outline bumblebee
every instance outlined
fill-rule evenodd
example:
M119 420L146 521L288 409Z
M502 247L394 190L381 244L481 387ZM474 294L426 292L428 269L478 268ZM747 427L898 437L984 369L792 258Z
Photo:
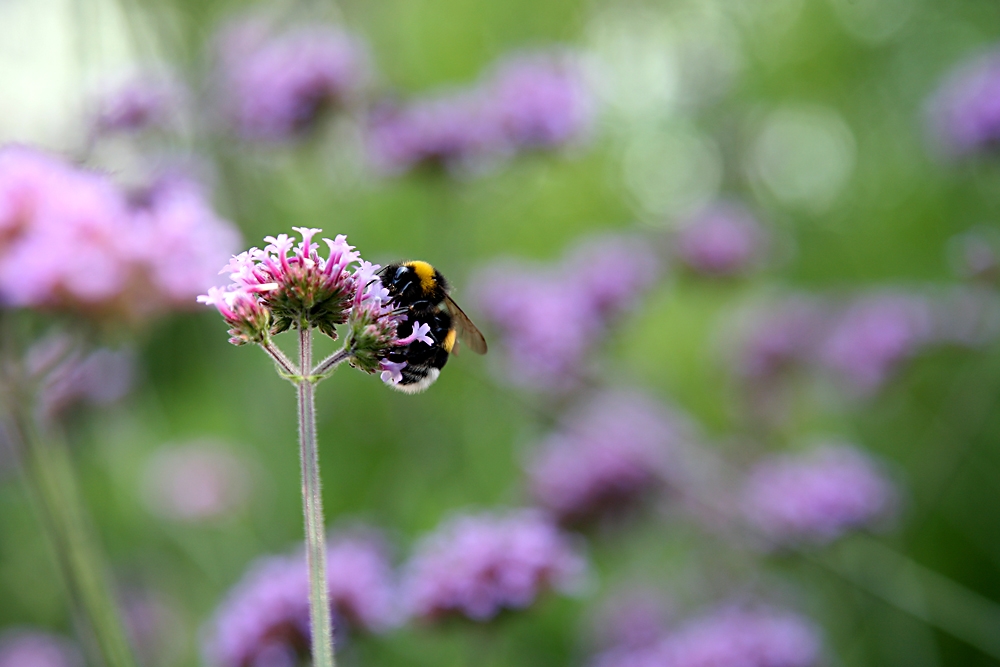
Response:
M398 334L401 338L411 335L414 321L430 326L429 336L435 342L431 345L418 341L390 353L388 360L395 362L407 362L401 372L402 379L394 388L407 393L415 393L425 390L437 379L450 354L457 352L457 340L477 354L486 354L487 346L484 336L449 295L449 283L436 268L423 261L408 261L388 265L379 270L381 281L393 299L407 313L407 320L399 325Z

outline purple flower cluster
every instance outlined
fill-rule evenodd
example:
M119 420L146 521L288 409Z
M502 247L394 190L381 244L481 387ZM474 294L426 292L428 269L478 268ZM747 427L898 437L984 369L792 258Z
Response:
M672 447L680 436L678 424L663 406L639 393L619 391L601 395L583 404L567 416L561 429L548 437L528 465L529 486L536 502L565 525L581 525L612 512L632 507L659 487L671 474Z
M1000 143L1000 50L994 49L965 61L952 71L931 98L929 105L930 126L937 144L949 155L960 156L986 151L995 150Z
M141 489L148 508L152 513L169 520L189 522L206 521L231 515L245 505L249 498L249 472L245 463L225 446L214 441L194 441L184 444L162 447L147 462L142 480Z
M300 658L309 655L310 640L308 580L305 556L301 553L291 556L271 556L260 560L252 566L218 609L210 626L205 647L206 662L213 667L250 667L297 664ZM330 602L338 632L342 632L345 623L354 631L382 632L397 621L394 605L394 583L390 566L380 542L371 533L361 532L337 536L329 544L327 573Z
M278 333L292 327L317 327L332 338L336 338L335 325L346 322L348 309L357 290L356 272L350 270L351 265L359 261L360 256L341 234L335 240L323 239L329 251L326 259L318 253L319 244L311 242L320 229L293 228L303 236L299 244L286 234L264 237L268 245L262 250L256 247L234 256L222 272L229 272L232 282L225 288L212 287L206 295L198 296L198 301L216 307L232 328L230 342L236 345L261 341L267 333Z
M95 103L94 131L98 134L108 134L118 132L137 132L156 127L161 127L169 125L179 110L182 94L178 83L161 75L151 74L135 76L103 91Z
M201 191L189 182L159 189L155 196L136 206L106 175L79 169L49 154L25 147L9 146L0 149L0 303L7 306L68 311L96 317L109 315L137 321L171 308L186 307L197 293L211 284L215 269L235 247L239 238L233 226L217 217Z
M911 356L932 339L932 311L929 302L917 296L897 293L873 294L857 300L838 316L817 350L817 355L821 365L860 394L869 393L880 387L903 360Z
M820 662L821 646L817 630L809 621L794 613L772 609L727 607L691 620L670 632L662 639L654 644L642 647L624 646L603 653L592 662L592 667L810 667Z
M0 634L0 667L83 667L83 659L76 647L69 640L44 632L25 629L9 629Z
M350 365L369 373L381 372L382 381L390 385L399 384L406 361L393 361L394 353L412 344L432 345L428 323L407 322L407 316L396 308L378 275L379 267L363 260L343 235L323 240L329 249L328 257L321 256L312 238L322 230L307 228L293 228L303 236L298 244L286 234L265 237L268 244L263 250L256 247L233 257L221 273L229 273L231 281L226 287L213 287L197 301L216 307L229 326L230 342L235 345L254 343L265 344L269 337L293 327L300 329L317 328L333 339L337 338L336 325L347 323L346 348ZM409 331L404 336L399 327L405 321Z
M905 361L932 345L951 343L974 344L996 333L989 314L996 308L987 294L966 290L955 290L935 295L903 290L885 290L859 295L844 303L831 299L795 296L761 307L744 327L736 344L737 356L735 363L737 374L756 385L773 381L790 368L800 367L828 374L848 391L859 396L870 395L884 385Z
M682 224L675 239L677 256L690 270L707 275L728 276L745 273L761 260L766 244L765 228L742 206L731 202L716 202L689 216Z
M605 235L589 239L571 250L556 267L539 267L516 261L501 261L485 268L474 282L473 291L480 311L500 334L500 355L509 378L513 383L545 390L561 391L574 388L586 373L588 356L613 321L638 302L645 291L654 284L660 273L660 259L647 240L628 235Z
M474 168L521 150L559 147L577 139L585 133L591 122L591 100L578 67L567 54L521 55L499 64L491 74L470 88L445 92L403 105L384 105L373 113L368 126L368 145L372 162L383 173L397 174L425 164L453 169Z
M342 108L366 85L370 77L367 48L360 39L336 27L321 24L291 27L282 31L263 18L255 17L236 22L221 33L219 48L220 96L227 116L240 136L250 140L273 142L293 139L313 128L326 111Z
M780 542L795 541L830 542L849 530L870 524L890 513L895 504L896 494L893 486L872 461L861 451L849 445L823 445L803 455L777 455L761 461L748 473L741 496L742 511L749 523L769 538Z
M481 622L491 619L505 609L520 609L528 606L549 589L566 591L578 583L585 569L585 561L572 542L542 513L530 509L501 514L460 515L446 522L418 545L404 576L404 599L409 613L418 619L433 620L456 615Z

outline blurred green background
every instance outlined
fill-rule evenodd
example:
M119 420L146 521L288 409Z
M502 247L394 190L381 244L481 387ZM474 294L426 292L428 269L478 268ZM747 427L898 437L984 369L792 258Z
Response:
M382 87L411 94L469 82L509 51L560 43L581 50L601 73L599 125L591 142L566 153L524 155L482 176L454 179L422 174L377 180L358 166L349 122L293 148L254 148L202 137L196 129L157 148L200 154L214 173L216 207L241 228L247 246L301 224L343 234L372 262L426 258L453 280L456 298L476 320L476 306L461 297L477 267L501 255L553 260L587 232L627 229L666 232L689 209L719 195L744 199L773 232L781 250L767 268L746 280L708 281L683 274L664 281L619 326L602 351L614 383L635 383L692 415L709 445L730 452L747 429L719 331L743 305L777 292L956 283L947 255L948 239L978 224L996 224L1000 171L990 159L950 162L934 156L925 120L927 100L951 67L1000 38L1000 5L993 0L681 0L666 2L408 0L316 2L311 6L369 39ZM504 622L485 638L456 627L358 639L345 664L470 665L580 665L587 659L590 610L615 583L645 580L666 594L702 587L720 594L753 580L782 589L823 626L830 665L1000 665L1000 364L1000 344L975 350L945 349L921 355L871 400L804 399L787 428L766 444L776 449L816 433L843 435L889 461L906 493L897 529L879 539L903 559L878 561L868 542L848 539L814 555L761 559L720 546L718 538L678 518L591 540L595 587L580 599L553 599ZM155 665L199 665L199 629L254 557L287 551L302 535L293 389L258 350L229 346L219 315L207 309L164 319L134 339L141 352L137 387L121 405L75 416L70 435L89 507L121 586L156 598L169 627ZM402 558L414 540L456 509L524 503L522 459L554 420L540 402L493 379L488 358L460 355L430 392L412 397L389 391L376 379L344 368L317 390L325 511L333 527L360 519L388 530ZM0 4L0 140L33 142L71 153L81 146L80 119L88 87L105 72L150 59L174 64L204 96L209 41L216 25L248 7L235 2L3 0ZM143 495L151 458L163 445L202 439L223 442L245 465L247 501L224 518L201 522L172 521L152 514ZM68 611L22 487L10 469L0 484L0 627L31 625L69 633ZM125 171L140 149L116 147L101 155L106 168ZM993 638L992 651L972 645L955 627Z

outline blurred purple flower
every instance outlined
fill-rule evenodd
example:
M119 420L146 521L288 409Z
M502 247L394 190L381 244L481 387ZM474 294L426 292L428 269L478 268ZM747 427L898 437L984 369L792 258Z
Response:
M760 223L742 206L731 202L716 202L695 213L683 222L676 238L676 252L681 261L694 271L708 275L727 276L742 274L752 268L761 260L766 244L766 233Z
M499 146L498 130L479 92L455 91L415 101L403 106L384 104L373 112L368 122L367 137L369 156L376 169L387 174L400 174L420 166L443 168L453 172L476 170L496 157Z
M68 640L58 636L44 632L20 628L5 630L0 636L0 667L83 667L83 660L77 648Z
M652 646L665 635L672 616L672 611L660 595L652 591L650 586L629 589L615 595L601 606L594 627L594 633L601 645L614 648L621 652Z
M534 266L513 260L501 260L481 270L473 282L473 300L500 336L499 352L507 377L515 384L553 391L572 389L586 373L588 355L614 320L636 304L659 276L660 262L654 248L640 238L626 235L600 235L587 240L568 252L566 258L555 267Z
M215 667L293 667L309 654L310 644L308 581L305 556L299 553L291 556L269 556L255 562L218 609L211 623L205 647L206 662ZM366 531L350 532L332 537L328 547L328 584L335 629L342 637L346 625L357 631L382 632L397 621L392 573L380 541Z
M147 207L131 207L124 193L103 174L81 170L51 155L24 146L0 147L0 303L8 306L69 311L94 317L110 316L138 322L169 309L188 307L197 293L212 283L216 268L232 250L239 239L235 228L215 215L201 193L194 188L158 198Z
M220 62L220 98L238 134L249 140L276 142L291 140L315 127L325 111L343 108L367 84L370 74L367 47L359 38L333 26L319 24L296 26L281 31L264 19L258 17L240 20L224 29L219 38Z
M956 273L961 278L994 285L1000 280L1000 233L995 227L983 225L953 237L949 242L949 258Z
M123 399L132 388L135 371L134 353L129 349L115 350L100 348L82 357L74 355L66 359L47 374L39 395L39 411L48 418L56 417L80 403L100 406L109 405Z
M333 537L328 543L327 564L328 587L331 605L337 618L343 619L351 628L376 633L384 632L394 626L401 620L397 597L397 587L385 544L380 535L369 529L360 528L346 531Z
M307 573L304 555L267 557L256 561L214 614L205 651L205 661L214 667L291 667L297 663L297 658L308 654L310 638Z
M817 352L819 363L838 377L857 393L866 394L878 389L889 377L900 362L916 353L922 345L931 340L933 315L930 304L920 296L903 293L884 292L864 296L856 300L836 317L827 336L821 343Z
M160 594L151 590L134 589L127 592L119 602L123 618L132 644L143 665L164 665L175 664L184 647L185 632L182 626L182 621L177 612Z
M1000 50L994 49L968 59L953 69L931 98L929 105L929 123L936 143L948 155L961 156L979 152L995 150L1000 140Z
M477 621L488 621L505 609L515 610L528 607L543 593L549 590L567 591L579 582L585 568L585 561L568 537L560 533L556 526L538 511L522 510L501 514L459 515L447 521L419 544L407 567L404 577L404 598L410 614L419 619L432 620L454 615Z
M592 667L811 667L820 661L821 645L818 631L813 624L800 616L789 612L767 609L745 609L732 607L720 609L687 622L671 632L656 644L640 648L624 646L606 652L593 661Z
M230 515L245 506L249 498L250 473L246 464L227 447L214 441L196 441L185 444L162 447L152 455L145 466L141 488L147 508L157 516L176 521L206 521Z
M607 392L584 403L566 417L560 430L548 437L528 465L529 483L532 495L541 507L552 513L561 524L576 526L634 506L658 488L672 472L673 446L680 437L679 427L666 407L637 392Z
M821 446L807 453L776 455L758 462L747 475L741 497L742 510L748 521L768 537L778 541L809 541L823 543L836 539L849 530L870 524L892 512L897 497L894 487L867 455L855 448L847 445L834 444Z
M561 146L580 137L589 129L592 119L593 101L587 89L579 66L566 54L523 54L507 59L499 64L485 85L485 97L499 127L499 132L512 149L552 148Z
M175 81L154 73L146 73L141 76L137 75L103 91L96 101L96 112L94 120L94 129L97 134L107 134L117 132L138 132L154 127L160 127L168 125L179 110L182 94L179 84Z
M806 361L814 349L821 332L824 319L823 311L813 299L805 296L792 296L762 307L755 311L739 332L736 346L736 373L746 380L756 381L773 379L795 362Z

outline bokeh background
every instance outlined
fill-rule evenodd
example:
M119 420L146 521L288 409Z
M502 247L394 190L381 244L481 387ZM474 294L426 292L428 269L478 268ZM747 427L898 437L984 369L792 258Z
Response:
M1000 665L1000 353L996 288L999 173L990 153L1000 141L1000 69L990 57L1000 35L1000 6L991 0L691 0L636 2L413 0L266 5L178 0L0 0L0 143L35 144L132 187L166 164L203 183L217 213L240 228L242 249L299 225L345 235L370 262L427 259L452 280L456 299L483 330L493 349L487 357L459 353L429 392L409 397L346 367L317 389L325 512L333 530L362 523L381 529L394 565L404 563L421 537L455 514L536 503L525 470L548 437L581 417L573 408L606 388L643 393L684 435L664 491L627 516L607 517L577 533L590 564L584 583L486 623L406 624L383 634L353 636L341 655L347 665L590 665L613 641L600 632L644 605L627 597L638 589L668 629L719 605L767 602L809 618L822 644L814 665ZM217 312L192 304L141 324L103 326L100 343L122 354L114 378L127 384L109 405L79 407L65 417L77 475L145 665L206 665L203 649L216 608L258 557L294 551L302 535L294 392L258 349L231 347ZM450 146L387 172L369 159L369 118L381 109L478 86L504 58L529 52L559 53L586 91L571 136L482 157ZM260 141L227 124L218 31L240 17L265 12L277 26L333 23L367 43L371 70L354 98L309 120L308 132ZM742 477L760 459L827 441L845 442L868 455L894 497L820 540L789 536L780 549L747 537ZM0 461L0 628L46 632L74 643L71 613L16 465L9 455ZM548 383L525 375L518 354L542 354L582 335L576 298L561 285L619 284L615 302L569 363L568 379ZM152 81L169 78L168 121L95 131L95 114L123 81ZM717 210L744 221L683 236ZM616 238L641 239L634 255L604 251ZM35 332L47 315L10 307L4 319L29 318ZM534 328L549 346L515 345L517 332ZM631 439L629 411L611 439ZM643 261L658 267L635 279Z

